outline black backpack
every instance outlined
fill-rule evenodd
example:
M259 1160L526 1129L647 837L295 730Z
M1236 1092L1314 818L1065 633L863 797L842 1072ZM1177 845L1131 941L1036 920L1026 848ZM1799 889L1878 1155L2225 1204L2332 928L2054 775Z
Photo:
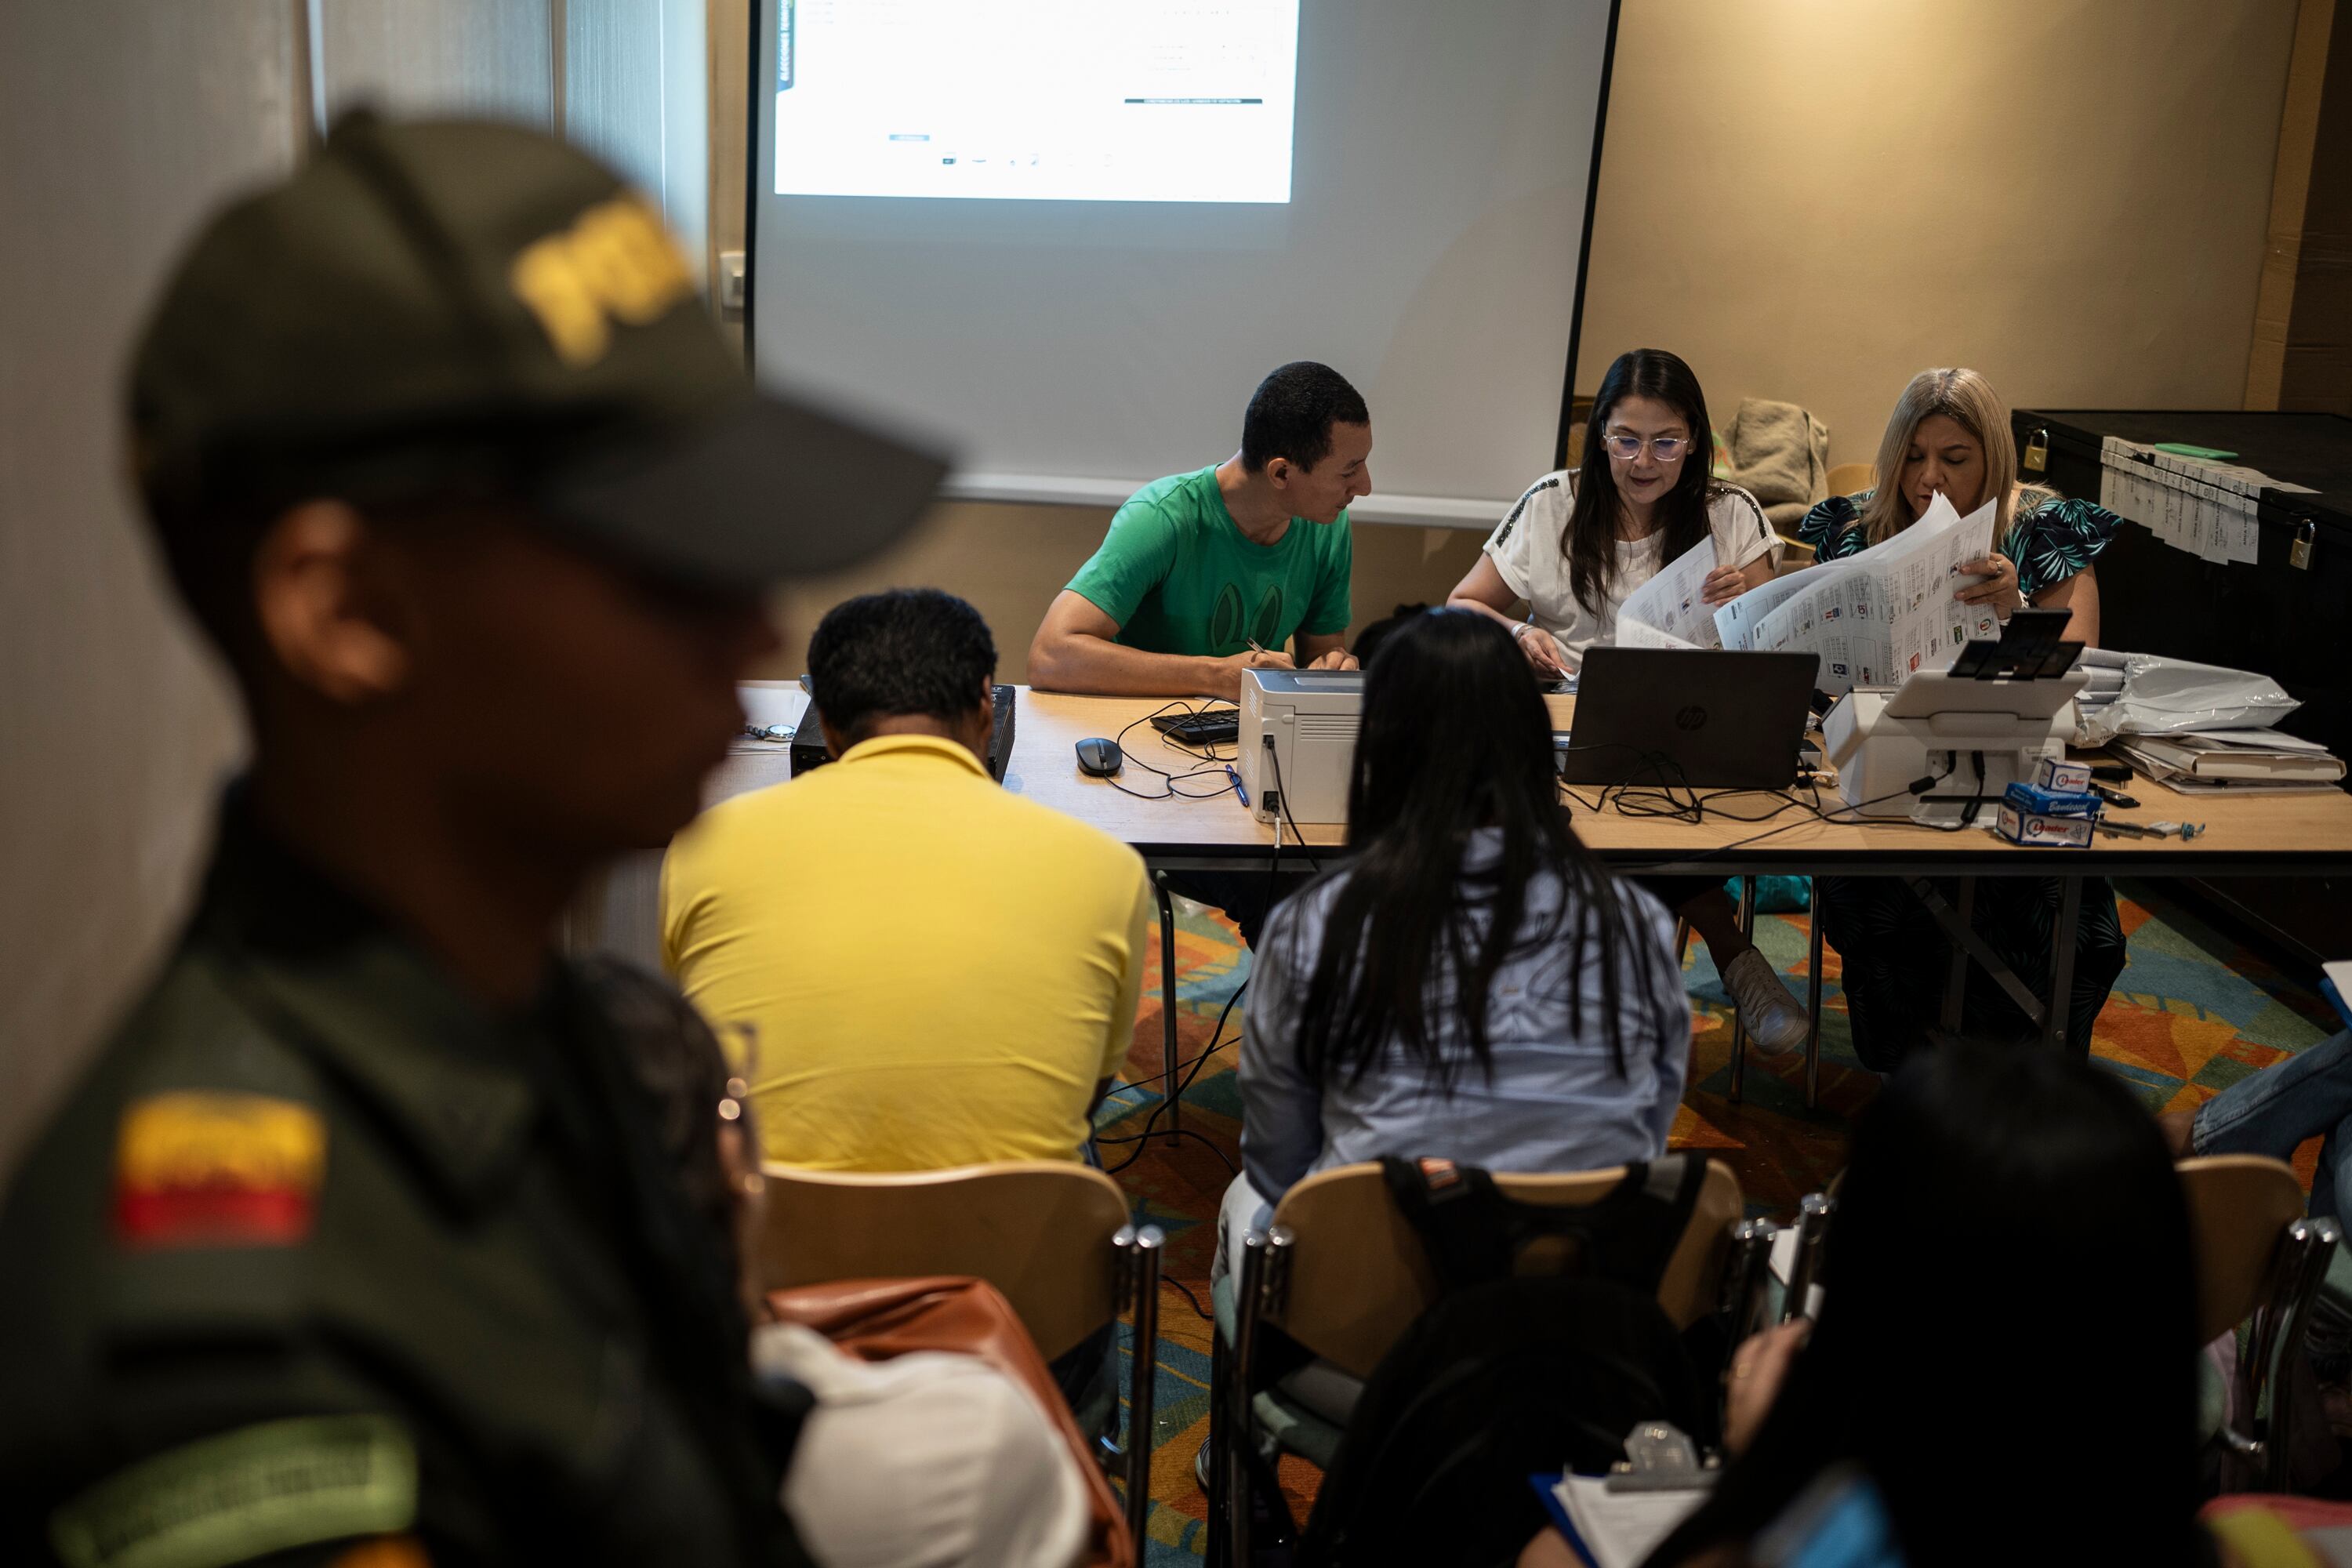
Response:
M1508 1564L1549 1520L1528 1478L1569 1468L1593 1474L1623 1458L1622 1437L1642 1421L1667 1420L1702 1442L1714 1440L1714 1411L1681 1337L1654 1298L1659 1280L1685 1229L1706 1173L1705 1156L1675 1156L1631 1168L1620 1186L1594 1205L1563 1208L1518 1203L1501 1194L1486 1172L1438 1161L1383 1161L1393 1197L1423 1239L1444 1293L1386 1354L1364 1387L1319 1490L1296 1559L1301 1565Z

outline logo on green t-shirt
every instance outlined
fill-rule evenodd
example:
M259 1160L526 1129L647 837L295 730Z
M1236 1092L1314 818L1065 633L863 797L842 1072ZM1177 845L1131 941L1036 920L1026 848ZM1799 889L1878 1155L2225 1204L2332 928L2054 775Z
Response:
M1281 639L1284 618L1285 595L1281 583L1265 584L1255 616L1244 624L1241 585L1229 581L1223 586L1216 598L1211 619L1211 639L1219 647L1253 640L1262 647L1275 647Z
M1329 524L1297 520L1276 544L1259 545L1242 534L1224 506L1214 467L1156 481L1137 493L1116 514L1103 544L1067 585L1118 624L1120 643L1151 651L1223 658L1241 652L1252 642L1277 650L1295 635L1330 636L1345 633L1349 618L1349 581L1352 553L1346 513Z

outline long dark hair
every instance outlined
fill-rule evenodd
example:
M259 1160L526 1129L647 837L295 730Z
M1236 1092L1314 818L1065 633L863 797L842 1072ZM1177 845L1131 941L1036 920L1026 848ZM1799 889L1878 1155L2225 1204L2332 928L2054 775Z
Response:
M1671 406L1685 422L1690 443L1675 484L1655 504L1663 532L1661 562L1672 562L1709 536L1707 503L1721 488L1712 479L1713 436L1701 387L1690 367L1675 353L1658 349L1636 349L1619 355L1604 374L1587 425L1570 517L1560 546L1570 562L1571 592L1587 612L1597 614L1607 598L1616 569L1616 521L1620 501L1603 440L1608 423L1618 405L1629 396L1645 396Z
M1496 973L1511 955L1556 941L1572 942L1567 1005L1573 1019L1585 1018L1585 973L1598 971L1601 1025L1621 1073L1625 1068L1619 1010L1628 981L1640 986L1654 1013L1681 1016L1678 985L1668 1007L1664 950L1643 953L1637 912L1574 836L1558 795L1549 715L1528 663L1497 623L1475 612L1438 608L1407 619L1382 644L1368 673L1349 797L1348 861L1328 910L1302 1016L1300 1061L1318 1081L1360 1079L1392 1042L1444 1088L1466 1063L1490 1074L1486 1004ZM1484 826L1500 828L1500 858L1465 877L1468 835ZM1528 923L1529 882L1546 872L1559 879L1559 907ZM1443 1041L1461 1041L1467 1049L1448 1054Z
M1860 1121L1824 1258L1822 1316L1747 1454L1731 1465L1708 1501L1651 1556L1652 1568L1671 1568L1721 1544L1748 1542L1832 1465L1859 1464L1881 1491L1906 1564L1925 1568L2021 1560L2169 1565L2200 1561L2196 1526L2196 1331L2190 1235L2181 1187L2152 1119L2118 1079L2063 1053L2023 1046L1959 1042L1907 1062Z

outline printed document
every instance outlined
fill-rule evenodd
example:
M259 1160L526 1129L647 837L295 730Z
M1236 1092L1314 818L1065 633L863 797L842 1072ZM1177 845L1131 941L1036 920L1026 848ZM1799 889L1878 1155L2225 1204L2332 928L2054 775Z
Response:
M1992 552L1998 503L1990 501L1963 519L1940 492L1918 521L1885 542L1843 559L1806 568L1742 595L1716 612L1715 623L1723 647L1742 651L1811 651L1821 658L1820 690L1836 697L1856 685L1896 685L1914 671L1948 667L1966 641L1999 637L2000 624L1991 606L1966 605L1956 595L1982 580L1961 570Z
M1635 1568L1708 1498L1711 1486L1661 1491L1610 1491L1605 1479L1566 1474L1553 1488L1553 1494L1588 1556L1601 1568Z
M1721 647L1722 644L1712 607L1704 601L1702 584L1717 564L1714 543L1710 537L1689 549L1627 596L1619 608L1617 641L1626 647Z

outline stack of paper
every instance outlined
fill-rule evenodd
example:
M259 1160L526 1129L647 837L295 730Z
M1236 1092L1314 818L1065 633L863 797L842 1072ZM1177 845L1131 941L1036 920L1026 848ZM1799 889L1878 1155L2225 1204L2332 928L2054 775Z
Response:
M1552 1489L1570 1544L1594 1568L1635 1568L1709 1496L1706 1487L1668 1490L1610 1491L1605 1479L1566 1474Z
M2109 747L2148 776L2183 793L2257 790L2315 790L2330 788L2346 775L2346 764L2319 744L2268 729L2211 731L2158 735L2132 734L2116 737Z
M2087 647L2079 658L2077 667L2085 672L2089 683L2075 698L2078 714L2110 706L2120 697L2126 687L2127 670L2126 655L2112 650Z
M1712 648L1723 646L1715 626L1714 610L1703 599L1702 585L1717 563L1712 539L1706 539L1675 560L1626 597L1619 608L1615 638L1618 645L1636 647Z
M2196 458L2109 436L2103 440L2100 505L2125 519L2140 524L2166 543L2216 563L2255 563L2258 552L2257 508L2263 489L2308 493L2307 487L2286 484L2252 468Z
M1999 637L2000 623L1992 606L1963 604L1956 595L1982 580L1960 570L1991 553L1997 510L1990 501L1963 519L1940 493L1917 522L1884 542L1844 558L1790 574L1744 594L1715 612L1714 624L1723 647L1745 651L1811 651L1821 658L1818 689L1834 697L1856 686L1898 685L1914 671L1947 668L1967 641Z

